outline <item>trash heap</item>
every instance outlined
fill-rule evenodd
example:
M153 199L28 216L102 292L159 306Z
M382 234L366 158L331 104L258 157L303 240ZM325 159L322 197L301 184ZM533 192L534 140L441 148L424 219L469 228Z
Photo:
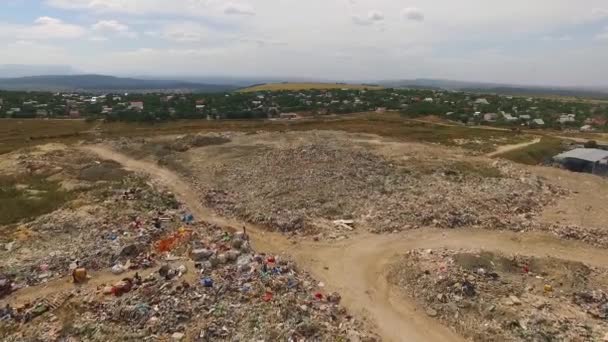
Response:
M91 271L101 270L130 261L133 267L145 262L146 254L153 252L150 245L168 229L174 229L170 216L176 214L177 202L172 194L155 191L141 177L131 176L105 190L103 194L87 192L82 194L79 200L85 204L77 208L67 207L37 218L33 221L21 224L12 235L12 241L6 243L0 253L3 259L0 263L0 271L15 282L18 287L34 286L68 275L71 270L66 266L77 262ZM159 220L159 224L155 226L154 220Z
M539 228L534 218L542 208L566 192L507 162L491 162L484 160L436 159L414 151L400 161L388 159L369 150L336 140L320 140L311 134L310 140L300 141L283 146L253 150L245 156L224 160L220 163L200 166L207 169L199 172L213 181L208 183L199 179L193 180L202 191L204 203L223 215L230 215L252 223L271 227L282 232L304 232L312 234L323 233L318 220L354 220L357 227L364 227L375 232L390 232L429 226L447 228L476 226L489 229L529 230Z
M608 303L606 278L608 274L606 269L592 268L580 263L551 258L538 258L518 256L507 256L481 251L455 251L443 250L411 250L392 266L389 277L390 282L399 287L421 305L428 316L439 320L467 338L477 341L499 340L520 341L604 341L608 336Z
M278 256L257 253L251 250L248 236L244 233L230 234L216 226L204 223L192 223L154 242L156 267L145 269L112 269L111 281L92 287L85 286L70 293L74 298L65 304L57 305L49 304L49 298L41 298L15 310L5 321L7 332L18 323L33 329L22 329L14 334L1 336L5 341L17 341L24 337L48 338L49 331L56 331L58 336L85 337L91 341L103 341L127 338L144 338L153 336L175 340L209 341L222 340L285 340L289 341L351 339L374 341L375 337L366 332L340 305L340 294L328 293L306 274L298 271L293 262ZM69 323L69 331L63 331L58 327L54 329L38 330L40 324L48 322L49 315L59 315L63 311L75 310L80 313ZM91 282L95 281L96 275L89 275Z

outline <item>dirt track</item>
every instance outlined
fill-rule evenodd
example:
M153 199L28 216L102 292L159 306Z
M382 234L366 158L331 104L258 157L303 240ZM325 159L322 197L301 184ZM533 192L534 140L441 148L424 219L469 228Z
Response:
M299 265L310 272L319 280L324 282L329 290L335 290L341 293L344 305L353 313L375 325L382 338L388 341L457 341L463 339L445 327L429 318L410 301L389 285L386 280L387 267L398 254L414 248L476 248L534 256L552 256L599 266L608 263L608 251L589 247L580 243L562 241L547 235L539 234L525 234L462 229L458 230L447 230L425 229L390 235L361 234L349 240L336 243L292 242L280 234L268 232L259 227L219 217L201 205L198 194L176 174L153 163L133 159L103 146L90 146L85 149L98 155L102 158L117 161L130 170L148 174L159 183L169 188L179 199L187 204L197 217L220 225L237 229L247 225L256 250L287 254L295 258Z
M541 140L541 138L535 138L534 140L517 144L510 145L506 145L498 147L497 150L486 155L488 157L492 157L496 156L512 151L525 148L526 147L539 143Z

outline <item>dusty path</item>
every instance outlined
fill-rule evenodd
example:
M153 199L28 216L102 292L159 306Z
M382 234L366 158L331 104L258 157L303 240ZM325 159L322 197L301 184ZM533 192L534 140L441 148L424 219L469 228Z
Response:
M539 143L541 140L540 136L531 141L520 143L519 144L505 145L499 146L496 151L486 154L487 157L493 157L512 151L525 148L526 147Z
M397 255L413 248L478 248L508 253L516 253L533 256L552 256L602 266L608 263L608 250L596 249L580 243L562 241L543 234L526 234L463 229L453 230L424 229L389 235L375 235L363 233L345 241L332 243L314 242L291 242L281 234L266 232L262 228L219 217L200 204L199 196L193 188L176 174L153 163L133 159L103 146L89 146L83 148L102 157L119 162L127 169L148 174L154 179L174 192L178 199L187 204L197 217L223 226L236 228L247 226L256 250L287 254L293 257L302 268L311 272L315 278L324 282L328 291L339 291L343 298L343 303L351 312L375 325L384 341L459 341L463 339L426 315L386 281L387 267Z

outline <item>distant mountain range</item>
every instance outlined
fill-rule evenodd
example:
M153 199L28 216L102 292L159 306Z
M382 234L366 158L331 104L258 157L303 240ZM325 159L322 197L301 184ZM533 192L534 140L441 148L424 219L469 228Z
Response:
M0 78L0 89L5 90L32 91L76 91L96 93L109 92L216 92L230 91L236 89L237 87L229 85L208 84L169 80L146 80L131 78L122 78L110 76L98 75L53 75L49 76L34 76L14 78Z
M473 82L436 79L414 79L415 80L380 81L379 84L385 87L408 88L444 89L449 90L490 93L510 95L553 95L564 96L585 97L600 98L604 99L608 98L608 87L564 87L542 86L533 86L517 85L497 83Z
M32 65L10 64L0 64L0 78L14 78L31 76L52 75L70 75L83 74L80 72L68 65Z
M169 77L165 76L151 77L147 76L135 77L119 77L91 74L80 74L70 66L52 65L39 65L35 66L19 65L0 65L0 90L35 91L87 92L94 93L121 92L143 93L150 92L183 92L210 93L230 91L250 86L254 84L290 82L312 82L307 78L281 78L227 77L211 76L207 77L183 76ZM384 87L430 89L439 89L511 95L534 96L551 95L608 99L608 87L571 87L531 86L495 83L462 81L420 78L409 80L390 80L370 82ZM322 80L329 84L335 82L330 80ZM36 72L43 76L31 76ZM51 72L59 72L56 74L47 74ZM29 75L23 77L14 75Z

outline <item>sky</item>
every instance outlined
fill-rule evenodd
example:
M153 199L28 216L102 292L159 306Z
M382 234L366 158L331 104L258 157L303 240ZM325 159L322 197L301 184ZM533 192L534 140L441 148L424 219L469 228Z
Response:
M0 43L4 47L0 57L0 64L47 64L69 65L82 72L121 75L182 76L294 77L334 80L385 80L429 78L539 85L588 86L608 86L608 0L602 0L308 0L0 0Z

